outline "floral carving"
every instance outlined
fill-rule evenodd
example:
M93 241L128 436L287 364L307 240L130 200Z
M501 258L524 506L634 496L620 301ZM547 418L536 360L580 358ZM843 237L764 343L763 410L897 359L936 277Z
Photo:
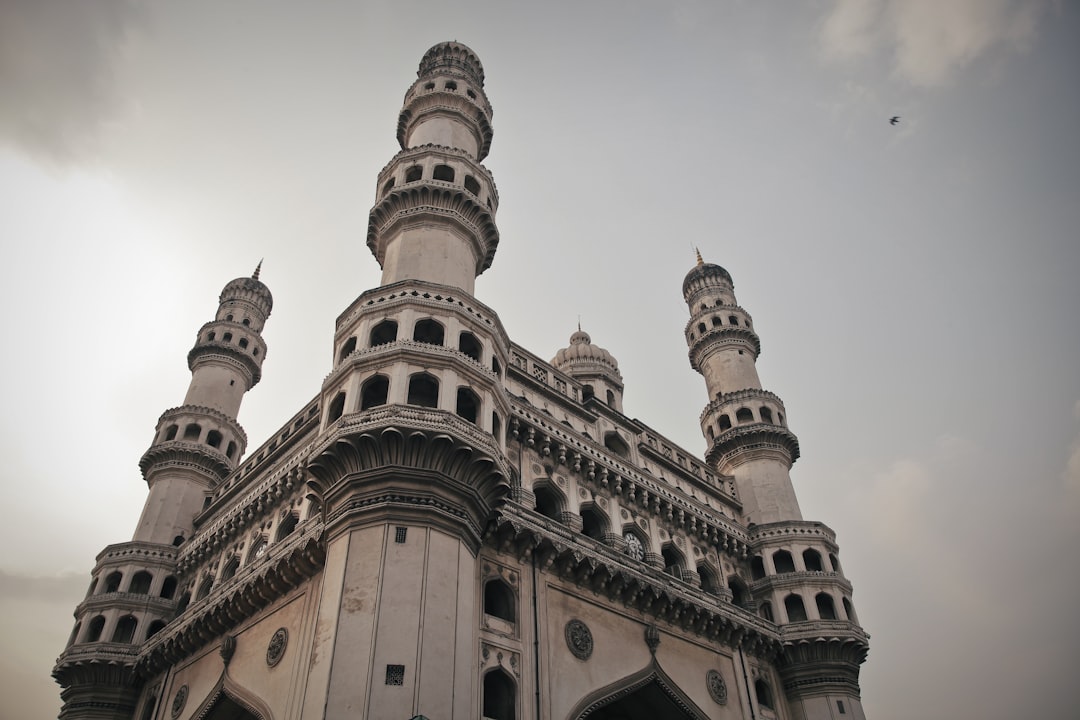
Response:
M593 638L591 632L584 622L576 619L572 619L566 624L564 632L566 641L569 649L574 656L581 660L586 660L591 656L593 649Z
M181 713L185 706L188 695L188 685L184 685L179 688L174 697L171 708L171 718L177 718Z
M723 705L727 703L728 692L726 684L720 673L714 669L710 669L706 675L706 682L708 691L712 699L718 704Z
M272 637L268 645L266 656L266 661L269 667L274 667L279 663L283 656L287 645L288 637L288 632L286 628L282 627L277 630Z

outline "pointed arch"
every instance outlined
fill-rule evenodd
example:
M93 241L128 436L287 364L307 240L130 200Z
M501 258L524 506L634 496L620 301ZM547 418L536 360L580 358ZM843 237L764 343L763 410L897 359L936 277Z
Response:
M241 686L224 672L222 676L195 713L191 716L193 720L216 720L218 711L229 709L235 711L236 706L245 713L239 720L274 720L274 716L269 706L260 698L252 692ZM222 715L223 718L232 718L236 715Z
M667 705L667 710L663 716L668 720L707 720L709 716L690 699L662 669L654 657L649 665L637 672L614 682L591 693L577 703L568 716L568 720L600 719L607 716L606 707L619 713L645 695L652 701Z

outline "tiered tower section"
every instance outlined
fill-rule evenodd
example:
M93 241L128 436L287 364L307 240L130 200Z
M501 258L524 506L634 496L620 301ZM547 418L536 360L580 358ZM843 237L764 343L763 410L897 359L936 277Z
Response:
M484 91L484 71L475 53L460 43L443 43L428 50L420 64L417 81L409 88L398 120L397 139L402 149L378 175L377 202L370 214L367 243L383 268L382 286L406 279L421 279L473 292L475 278L491 264L499 238L494 218L499 200L491 174L480 163L490 150L492 110Z
M260 334L272 307L272 296L255 269L254 275L230 281L221 292L216 318L201 328L187 360L193 376L183 405L166 411L159 420L152 443L139 464L150 491L131 542L110 545L98 555L87 597L75 610L76 623L67 649L58 660L53 675L64 688L61 718L130 719L134 713L138 687L132 675L140 644L164 627L174 615L178 597L177 548L192 536L194 519L216 484L235 468L246 447L247 437L236 418L244 394L259 381L267 347Z

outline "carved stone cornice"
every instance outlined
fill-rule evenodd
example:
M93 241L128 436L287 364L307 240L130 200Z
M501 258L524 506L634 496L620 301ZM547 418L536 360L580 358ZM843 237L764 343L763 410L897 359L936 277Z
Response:
M94 594L84 599L76 608L74 615L81 618L84 614L95 610L100 611L116 608L131 611L145 611L155 614L160 615L172 610L176 604L176 599L167 599L143 593L117 592Z
M139 462L140 469L147 482L152 482L153 476L164 470L171 469L191 470L204 477L209 485L215 484L227 476L232 468L231 463L225 455L207 444L174 440L152 446L145 452Z
M769 453L790 466L800 455L798 439L787 427L765 423L756 422L736 426L719 434L707 451L706 459L719 469L729 465L738 465L745 460L758 458Z
M174 565L179 553L179 549L171 545L160 544L141 541L128 541L130 542L117 543L106 546L96 557L95 573L104 566L131 563L161 567L169 567Z
M748 388L720 395L706 406L699 415L699 422L704 422L707 416L718 411L725 406L749 400L770 400L783 411L785 405L779 396L769 391L755 388Z
M704 333L696 337L689 349L688 355L691 366L696 371L701 372L702 362L705 357L725 346L737 347L750 351L755 360L760 356L761 348L760 337L751 329L746 327L729 325L710 328Z
M60 655L52 672L53 679L63 687L78 685L129 685L133 679L133 669L138 656L139 646L125 643L97 642L95 643L83 643L69 647Z
M838 572L826 571L797 571L795 572L770 575L752 582L748 589L755 594L775 590L795 589L801 587L819 588L832 587L838 587L851 594L853 585Z
M459 372L464 372L467 378L478 384L483 384L501 391L498 375L492 370L454 347L433 344L403 339L374 346L357 349L341 361L324 379L324 387L332 385L338 378L351 372L359 365L375 365L383 366L399 358L410 359L423 367L452 367Z
M741 646L748 652L768 658L780 651L779 636L776 626L742 609L610 548L585 543L579 534L514 502L506 502L488 529L486 542L499 551L515 554L523 563L535 558L538 568L550 572L592 592L686 631L732 647Z
M405 105L400 112L397 127L397 139L402 148L406 148L408 134L419 120L433 114L444 114L458 117L466 127L470 128L476 140L478 149L476 160L481 161L488 155L493 137L493 129L491 123L491 107L486 101L482 104L468 97L466 93L445 90L440 88L427 92L421 92L408 97ZM481 87L477 98L484 97Z
M812 621L786 625L781 628L782 650L775 663L783 679L785 691L789 698L801 698L834 694L846 694L859 697L859 666L865 661L868 651L868 635L856 624L845 621Z
M198 365L204 362L213 361L230 366L244 376L249 389L257 384L261 378L261 364L265 356L265 344L261 344L263 352L257 357L235 344L218 340L210 341L200 340L189 352L187 358L189 370L194 371Z

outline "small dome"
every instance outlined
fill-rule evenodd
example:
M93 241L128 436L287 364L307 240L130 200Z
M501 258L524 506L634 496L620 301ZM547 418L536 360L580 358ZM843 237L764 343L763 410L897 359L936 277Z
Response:
M230 299L246 301L262 309L265 316L269 316L273 303L272 295L268 287L259 280L261 261L251 277L243 277L235 279L226 284L219 297L219 302L223 303Z
M602 369L612 373L616 377L620 377L617 360L607 350L592 344L590 335L580 329L571 335L569 346L559 350L551 362L553 366L572 376L583 370L590 370L594 373Z
M484 80L484 69L476 53L463 44L455 42L444 42L434 46L426 52L420 63L417 75L421 78L441 72L452 71L465 74L479 86L483 88Z
M718 265L699 261L697 265L689 271L684 280L682 287L684 297L687 296L692 284L699 281L718 280L724 282L733 287L733 280L727 270Z

